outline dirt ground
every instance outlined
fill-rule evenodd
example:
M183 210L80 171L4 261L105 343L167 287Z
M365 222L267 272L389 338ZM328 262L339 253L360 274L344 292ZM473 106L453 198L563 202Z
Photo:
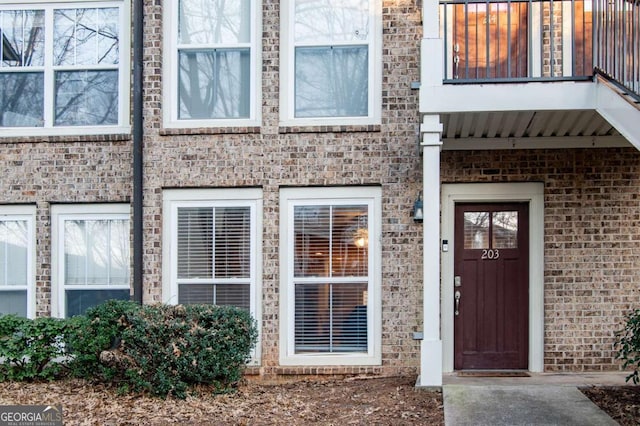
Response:
M161 399L143 395L118 395L115 389L102 385L94 385L78 380L65 380L49 383L0 383L0 405L27 404L49 405L62 404L65 425L161 425L170 424L193 425L213 424L236 425L359 425L444 425L442 393L414 389L415 378L349 378L340 380L308 380L288 383L270 384L251 382L243 383L234 394L212 395L210 389L202 387L185 400ZM640 386L621 386L617 387L591 387L581 389L585 394L623 426L640 424Z

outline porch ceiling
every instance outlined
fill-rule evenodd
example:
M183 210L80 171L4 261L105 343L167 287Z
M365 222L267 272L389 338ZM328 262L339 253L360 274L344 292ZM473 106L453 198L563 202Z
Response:
M630 146L616 129L594 110L544 110L538 111L457 112L441 114L443 129L442 137L445 149L451 149L530 148L551 147L561 148L583 146Z

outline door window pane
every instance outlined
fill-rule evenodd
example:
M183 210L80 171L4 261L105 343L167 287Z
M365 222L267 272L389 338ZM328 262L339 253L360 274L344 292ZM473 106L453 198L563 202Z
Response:
M251 6L251 0L238 0L234 1L224 0L181 0L179 11L179 30L178 39L180 44L245 43L250 42Z
M488 212L464 212L464 249L478 249L489 248L489 224L490 216Z
M497 249L501 248L505 249L518 247L517 235L518 231L518 211L503 211L501 212L494 212L492 220L492 247Z
M179 52L179 119L249 118L250 92L250 49L218 49L209 51L199 51L187 50Z
M295 117L329 117L368 116L368 46L342 47L300 47L295 49Z

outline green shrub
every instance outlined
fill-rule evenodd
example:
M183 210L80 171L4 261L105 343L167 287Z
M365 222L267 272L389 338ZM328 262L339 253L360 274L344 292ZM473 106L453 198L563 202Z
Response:
M73 357L68 366L72 375L89 380L95 380L104 382L112 380L116 374L116 368L100 362L100 354L105 351L116 347L128 322L126 318L139 310L140 306L136 302L119 300L109 300L95 307L89 308L84 316L77 316L68 320L70 331L67 338L68 352Z
M220 390L230 389L241 377L242 369L250 357L257 335L255 323L248 312L237 308L206 305L152 305L140 306L130 302L110 301L87 312L86 317L75 317L69 339L70 354L74 360L70 363L71 373L82 378L116 382L120 391L147 392L160 396L173 395L184 398L190 385L199 383L213 384Z
M639 373L640 365L640 308L628 314L625 328L616 333L617 341L616 343L618 348L617 358L624 360L623 364L623 368L631 368L631 374L626 377L626 381L632 380L635 385L640 381Z
M39 379L53 380L62 370L62 362L65 350L64 345L64 337L68 330L66 322L57 318L41 317L34 320L10 315L0 316L0 375L0 381L11 380L19 381Z
M126 374L131 389L137 391L145 390L157 395L163 396L169 394L184 398L189 385L198 383L213 384L218 388L224 390L234 385L241 377L243 367L250 358L251 350L255 343L257 333L255 325L249 313L237 308L206 305L189 305L185 306L155 305L142 307L138 315L130 317L130 326L123 332L121 351L129 362L133 361L135 365L128 368Z

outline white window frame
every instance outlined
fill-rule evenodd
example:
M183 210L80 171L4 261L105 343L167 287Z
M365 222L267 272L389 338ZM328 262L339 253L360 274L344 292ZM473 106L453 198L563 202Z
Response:
M117 220L128 220L131 227L130 207L128 204L79 204L74 205L51 205L52 247L51 253L52 283L51 289L52 293L51 305L53 317L66 318L65 292L67 288L64 283L65 272L64 267L65 242L64 237L64 222L68 220L98 220L102 219ZM131 277L128 285L73 285L68 287L75 290L131 290ZM129 266L131 269L131 259Z
M258 339L249 365L259 365L261 357L261 343L262 287L262 205L263 196L262 189L256 188L235 188L231 189L167 189L163 191L163 240L162 297L163 303L172 304L178 304L177 253L177 231L178 208L185 207L250 207L251 226L250 235L251 240L250 283L250 313L256 321L258 329Z
M240 127L259 126L261 118L260 110L261 104L261 26L262 0L251 0L251 21L250 26L251 30L250 41L245 47L250 47L250 102L248 118L203 119L178 119L178 67L179 63L178 52L178 15L179 0L163 0L163 36L164 40L163 51L163 127L168 128L200 128L223 127ZM215 48L213 45L206 48ZM223 44L220 48L228 46Z
M368 83L368 115L351 117L313 117L295 118L295 50L297 46L294 40L295 16L295 0L283 0L280 5L281 11L280 88L280 126L312 126L335 125L376 125L381 123L382 85L382 0L369 0L369 30L372 35L369 42L368 59L369 76ZM310 44L304 43L299 46L327 46L322 43ZM340 42L332 44L333 46L352 45L353 43Z
M29 0L24 0L20 2L0 0L0 10L45 10L45 52L44 67L33 67L34 71L44 72L44 127L0 127L0 137L56 136L63 135L125 134L131 132L129 107L130 103L130 50L131 7L130 0L113 0L109 1L95 0L78 1L74 0L61 0L57 2L48 2ZM119 56L119 63L112 67L118 70L118 124L114 125L74 126L57 126L53 124L55 113L54 84L54 70L93 69L93 66L73 67L54 66L51 58L53 54L53 10L64 8L112 8L119 8L120 37ZM95 69L103 69L101 66Z
M321 365L331 366L344 365L381 365L381 329L381 278L381 187L319 187L317 188L282 188L280 192L280 312L280 365L314 366ZM295 299L294 276L294 207L304 205L357 205L368 205L369 247L367 304L368 308L367 323L368 349L366 353L354 353L344 352L295 354Z
M12 286L0 287L0 297L2 297L2 291L7 291L26 290L27 294L26 299L26 310L28 318L35 318L36 305L35 290L35 260L36 252L35 229L36 207L24 205L4 205L0 207L0 222L5 221L26 221L27 225L27 237L28 241L27 260L27 282L25 286Z

